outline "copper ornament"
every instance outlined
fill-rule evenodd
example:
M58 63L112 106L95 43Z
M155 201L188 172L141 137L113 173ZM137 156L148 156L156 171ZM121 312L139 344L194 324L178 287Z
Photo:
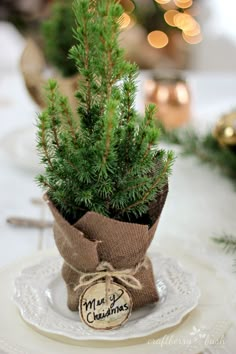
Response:
M176 128L188 122L190 118L191 111L190 110L190 100L191 100L189 87L184 79L176 75L163 77L156 75L145 83L145 103L155 103L158 109L157 112L157 119L162 122L166 129L171 129Z

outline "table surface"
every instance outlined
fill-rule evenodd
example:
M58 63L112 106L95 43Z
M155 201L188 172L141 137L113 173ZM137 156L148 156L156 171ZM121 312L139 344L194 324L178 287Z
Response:
M4 29L0 26L0 42L4 49L4 54L0 61L0 115L1 119L0 140L0 164L1 168L0 181L0 193L1 197L0 210L0 267L5 266L37 250L55 247L51 230L42 232L34 229L12 227L5 222L9 216L33 217L39 219L51 219L51 215L44 206L36 205L31 202L31 198L41 198L42 193L35 183L35 171L27 170L21 162L10 158L9 152L6 147L8 140L14 145L14 137L13 132L19 129L32 129L32 139L33 139L35 119L39 109L32 101L25 88L23 80L18 68L18 59L25 43L12 28L6 25ZM174 240L178 240L187 254L191 252L209 260L213 263L217 272L223 272L233 284L236 279L232 269L233 256L226 255L214 245L210 238L215 235L226 233L235 234L236 226L236 198L235 189L231 182L215 170L206 165L201 165L198 160L193 157L184 158L179 157L175 164L170 182L170 190L155 239L151 247L155 250L161 244L168 248ZM236 73L196 73L188 72L186 74L192 93L192 119L195 125L203 130L212 126L223 112L228 111L235 106ZM137 107L141 112L144 106L142 96L142 86L147 73L141 72L139 82L139 92L137 98ZM225 352L232 353L236 340L233 335L236 327L228 334ZM8 41L5 40L4 31L8 34ZM232 306L236 304L236 299L232 299Z

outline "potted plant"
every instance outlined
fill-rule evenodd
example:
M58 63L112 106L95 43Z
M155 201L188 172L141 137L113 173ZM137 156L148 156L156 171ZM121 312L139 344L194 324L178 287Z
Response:
M38 150L45 168L45 173L37 177L39 185L46 190L46 198L55 220L54 233L56 244L64 260L62 275L67 285L68 295L68 307L77 312L80 296L84 288L80 283L82 274L96 271L100 263L106 261L116 270L135 269L134 276L141 286L139 289L131 286L129 290L132 297L134 309L157 301L158 297L150 259L144 257L153 238L166 197L168 188L168 178L173 162L173 153L158 149L157 144L160 133L155 124L155 105L146 106L145 118L141 119L134 107L136 87L137 67L125 60L123 51L118 45L119 23L123 8L114 0L75 0L73 7L76 20L74 32L76 43L70 51L70 56L81 75L80 84L75 94L78 103L77 114L73 114L67 99L59 92L57 83L53 80L49 81L47 88L47 109L38 116Z
M43 45L45 54L48 62L55 66L61 73L63 77L70 77L75 75L78 73L75 64L73 60L68 57L68 53L71 48L76 42L75 38L73 36L74 21L74 17L72 9L72 0L68 0L65 2L61 0L56 0L53 4L51 10L51 15L46 21L42 22L41 29L43 40Z
M20 61L20 66L27 90L36 103L43 109L46 105L44 94L44 87L49 76L57 80L61 92L69 98L70 104L75 111L77 103L74 97L74 92L77 88L79 79L79 74L73 60L68 57L68 51L75 43L75 39L73 36L74 18L72 8L72 0L64 1L58 0L51 6L51 13L49 18L42 22L41 29L42 45L38 45L36 41L32 39L28 39Z

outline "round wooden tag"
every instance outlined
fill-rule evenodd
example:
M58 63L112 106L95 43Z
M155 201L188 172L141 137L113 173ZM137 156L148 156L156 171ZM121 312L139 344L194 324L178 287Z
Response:
M119 327L127 321L131 313L133 304L132 299L130 294L125 287L113 282L109 283L109 289L106 296L106 281L99 281L86 288L80 297L79 311L81 320L87 325L92 328L98 330L108 330L113 329Z

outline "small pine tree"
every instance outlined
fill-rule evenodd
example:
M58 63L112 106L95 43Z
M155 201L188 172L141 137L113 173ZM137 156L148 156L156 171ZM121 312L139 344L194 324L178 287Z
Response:
M75 38L74 40L72 29L74 26L74 18L72 8L72 0L65 0L67 1L58 0L52 7L52 11L50 19L42 23L41 29L44 43L44 47L45 53L47 58L50 63L56 66L63 76L71 76L77 73L77 70L74 62L68 58L68 53L71 48L75 43Z
M121 6L114 0L75 0L73 7L76 20L76 25L74 32L76 43L70 51L70 56L75 62L76 66L82 77L76 95L78 102L77 117L73 116L66 97L61 96L55 81L49 81L47 89L48 107L38 118L38 148L42 162L45 166L45 173L37 178L40 185L47 190L49 197L65 218L72 223L88 211L94 211L118 220L139 222L141 217L147 215L150 203L156 199L157 193L161 192L167 181L173 161L173 153L158 149L156 145L160 133L155 124L155 106L149 105L146 109L145 118L141 120L134 107L136 89L137 67L125 60L123 50L118 46L119 21L123 11Z

